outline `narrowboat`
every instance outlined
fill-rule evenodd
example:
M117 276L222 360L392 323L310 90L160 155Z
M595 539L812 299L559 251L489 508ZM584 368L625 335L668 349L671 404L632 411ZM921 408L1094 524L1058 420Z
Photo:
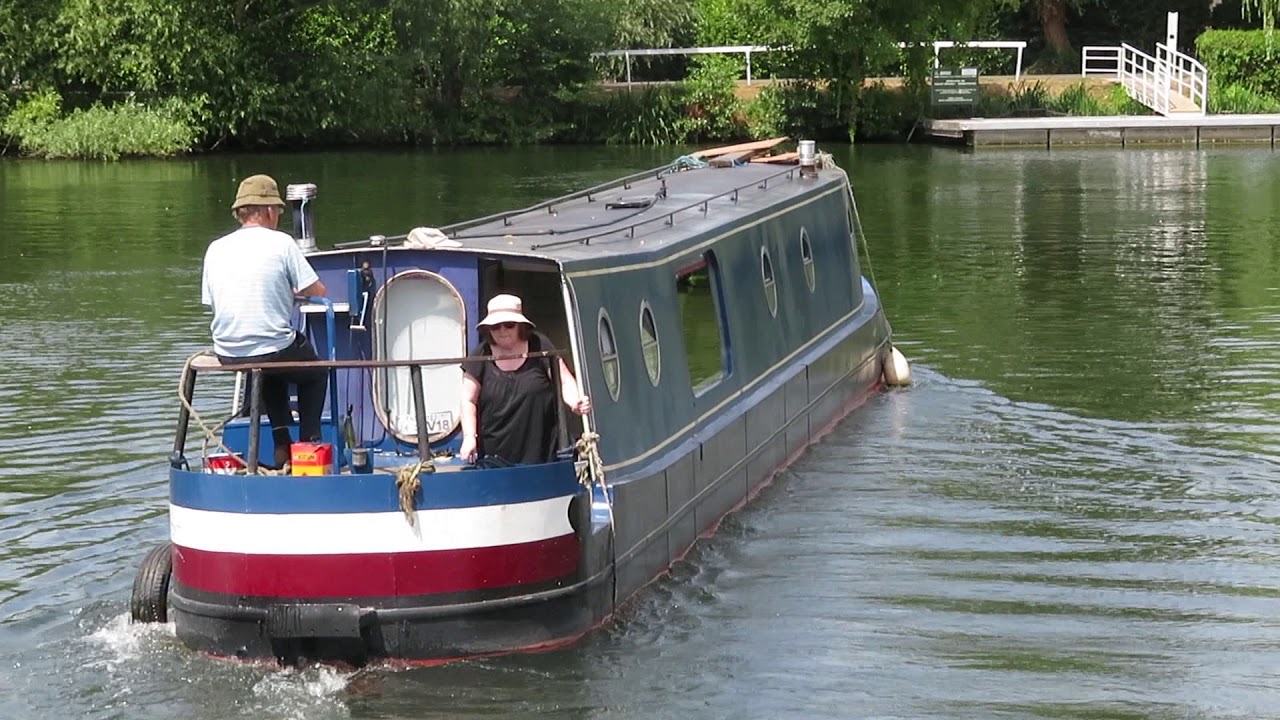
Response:
M877 294L860 269L860 227L849 177L807 140L794 152L760 156L777 141L709 151L536 205L447 226L315 247L315 185L288 186L294 236L329 291L327 299L299 298L295 322L313 342L329 377L322 443L310 446L309 467L281 473L257 458L272 441L256 390L262 366L221 366L211 353L196 354L183 367L180 411L169 469L169 540L148 551L134 581L130 615L137 622L172 622L184 645L212 655L283 663L421 663L561 646L596 628L846 414L887 384L905 384L910 369L896 350ZM559 412L560 453L541 465L466 463L459 457L462 363L478 342L476 326L490 297L517 294L530 321L550 338L593 402L587 415Z

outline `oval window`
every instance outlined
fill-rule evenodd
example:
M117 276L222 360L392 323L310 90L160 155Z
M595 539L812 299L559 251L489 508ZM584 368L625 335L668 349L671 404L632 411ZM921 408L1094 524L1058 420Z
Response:
M806 229L802 227L800 233L800 245L803 269L807 286L811 293L815 291L816 283L816 269L814 263L812 247Z
M761 267L763 284L767 303L771 315L776 317L777 313L777 291L771 258L767 248L762 247L761 252Z
M600 356L605 383L611 397L616 401L619 397L620 385L620 376L619 357L617 352L615 338L607 312L602 308L600 312L598 332L600 349Z
M650 381L655 387L659 383L661 367L661 359L655 321L647 300L641 303L640 323L641 345L643 358Z

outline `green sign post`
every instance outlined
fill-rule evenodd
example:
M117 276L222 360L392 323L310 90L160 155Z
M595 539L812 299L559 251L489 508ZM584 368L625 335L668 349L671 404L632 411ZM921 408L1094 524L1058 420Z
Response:
M935 68L932 73L931 94L931 102L934 106L975 105L978 100L979 72L978 68Z

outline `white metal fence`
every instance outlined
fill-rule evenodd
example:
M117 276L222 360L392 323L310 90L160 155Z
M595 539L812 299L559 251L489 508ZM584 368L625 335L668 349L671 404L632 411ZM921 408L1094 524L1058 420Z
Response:
M671 55L718 54L744 54L745 60L746 84L751 84L753 78L751 60L752 53L767 52L786 48L753 45L751 46L723 46L679 48L631 49L617 50L592 53L597 57L621 57L625 58L626 80L627 85L632 84L632 57Z
M1208 70L1197 60L1163 43L1157 43L1155 57L1127 44L1116 46L1087 46L1082 49L1082 76L1103 76L1119 81L1131 97L1163 115L1175 112L1203 116L1207 108Z
M753 79L752 62L752 53L790 50L790 47L778 47L754 45L740 45L736 46L722 46L674 48L626 49L592 53L593 57L623 57L625 65L625 81L627 85L633 84L632 67L632 58L639 57L708 54L740 54L744 55L746 84L751 84ZM941 50L956 48L972 48L1013 50L1015 54L1015 79L1020 79L1022 74L1024 51L1027 45L1026 41L989 40L985 41L961 41L939 40L920 44L928 45L933 48L934 68L939 67ZM917 43L897 43L900 48Z
M932 45L934 56L933 65L935 69L939 67L941 50L953 48L974 48L1015 50L1015 80L1019 80L1022 74L1023 56L1027 43L1026 41L1007 41L1003 40L991 41L960 41L940 40L922 44ZM917 43L898 43L898 47L903 48Z

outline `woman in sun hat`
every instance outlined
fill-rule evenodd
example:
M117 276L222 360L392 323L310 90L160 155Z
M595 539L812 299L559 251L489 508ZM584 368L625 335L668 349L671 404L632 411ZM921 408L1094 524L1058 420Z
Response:
M463 363L463 399L461 416L462 440L459 456L471 463L479 457L496 457L508 463L533 464L552 461L557 449L557 395L578 415L591 411L591 400L581 393L572 373L563 359L552 357L516 357L512 359L470 360ZM476 355L519 356L555 349L549 338L536 330L534 325L523 313L521 298L510 294L498 294L489 301L486 315L477 326L483 340Z

